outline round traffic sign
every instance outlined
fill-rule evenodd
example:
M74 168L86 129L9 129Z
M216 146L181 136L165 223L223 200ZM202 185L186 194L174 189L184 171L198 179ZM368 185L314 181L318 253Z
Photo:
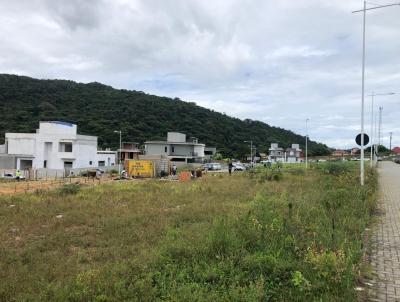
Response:
M364 144L363 144L364 146L368 145L369 141L369 137L368 135L364 133ZM361 133L357 135L355 140L358 145L361 146Z

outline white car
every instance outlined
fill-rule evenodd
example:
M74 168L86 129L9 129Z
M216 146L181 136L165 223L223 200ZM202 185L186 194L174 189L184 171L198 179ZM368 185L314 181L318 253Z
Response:
M233 171L244 171L246 170L245 166L241 163L232 163Z
M7 179L16 179L16 175L15 177L12 173L4 173L4 176L3 174L2 178ZM21 180L25 179L25 177L21 175L20 178Z
M207 163L203 165L204 170L221 170L222 168L221 164L217 163Z

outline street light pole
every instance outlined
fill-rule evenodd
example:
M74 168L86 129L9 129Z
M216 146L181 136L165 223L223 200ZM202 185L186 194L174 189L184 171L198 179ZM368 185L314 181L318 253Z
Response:
M374 131L374 97L377 96L385 96L392 95L396 94L392 92L386 93L381 93L375 94L377 93L373 92L368 96L371 96L371 131L370 135L371 135L370 141L371 141L370 163L371 169L373 166L373 154L375 146L374 145L374 140L375 136Z
M381 133L382 117L382 113L383 107L381 107L383 106L379 107L379 116L378 133L378 144L376 152L377 150L377 155L379 158L379 148L381 144Z
M373 138L374 137L373 130L374 111L374 92L372 92L371 96L372 100L371 115L371 131L370 136L371 134L370 155L370 167L373 168L373 153L374 149Z
M122 149L122 132L120 129L119 131L115 130L114 133L119 133L119 138L120 148L118 153L117 151L118 163L118 167L119 177L121 177L121 157L122 153L121 155Z
M305 145L306 149L305 156L305 166L307 170L308 166L308 124L309 118L307 118L306 121L306 138Z
M392 149L392 134L394 133L390 132L389 135L390 133L390 153Z
M360 172L360 183L362 187L364 184L364 105L365 99L364 101L365 87L365 43L366 21L366 1L364 1L363 16L363 32L362 53L362 83L361 104L361 148L360 153L361 151Z
M251 159L251 166L253 166L253 141L251 140L249 141L243 141L246 143L250 142L250 150L251 148L250 152L251 151L250 155Z
M367 9L366 5L366 1L364 1L364 5L362 10L353 11L352 13L363 12L363 30L362 53L362 82L361 105L361 150L360 173L360 183L362 187L364 184L364 104L365 84L365 44L366 22L366 10L372 10L391 6L400 5L400 3L391 4L378 6Z

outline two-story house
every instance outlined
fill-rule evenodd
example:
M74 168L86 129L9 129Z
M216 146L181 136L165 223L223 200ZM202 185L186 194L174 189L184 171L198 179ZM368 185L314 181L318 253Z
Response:
M173 162L182 162L189 163L200 162L204 160L205 154L205 144L199 143L197 138L192 138L189 140L186 139L186 135L181 133L175 132L167 132L167 141L147 141L144 143L145 147L145 155L158 155L165 156Z
M283 162L285 158L284 149L278 146L278 143L271 143L271 147L269 149L269 159L273 162Z
M4 152L0 156L0 168L25 170L30 168L37 169L45 168L50 169L62 169L83 168L114 165L115 161L116 153L112 151L97 151L97 137L77 134L77 125L70 123L55 121L40 122L36 133L5 133L5 145L0 149Z

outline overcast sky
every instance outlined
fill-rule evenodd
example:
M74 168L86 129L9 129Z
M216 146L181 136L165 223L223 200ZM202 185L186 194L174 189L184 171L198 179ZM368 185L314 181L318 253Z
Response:
M69 79L81 82L101 82L117 88L132 89L163 96L175 97L240 118L250 118L305 134L305 119L309 118L309 136L336 148L352 147L360 126L362 14L352 14L351 11L362 8L361 0L159 0L0 0L0 73L10 73L41 78ZM389 132L393 131L393 145L400 145L400 5L370 12L367 16L367 49L366 92L396 92L398 95L376 97L376 104L384 107L382 132L384 143L389 144ZM366 126L369 133L371 116L371 100L366 98ZM374 0L373 4L385 4L391 1Z

